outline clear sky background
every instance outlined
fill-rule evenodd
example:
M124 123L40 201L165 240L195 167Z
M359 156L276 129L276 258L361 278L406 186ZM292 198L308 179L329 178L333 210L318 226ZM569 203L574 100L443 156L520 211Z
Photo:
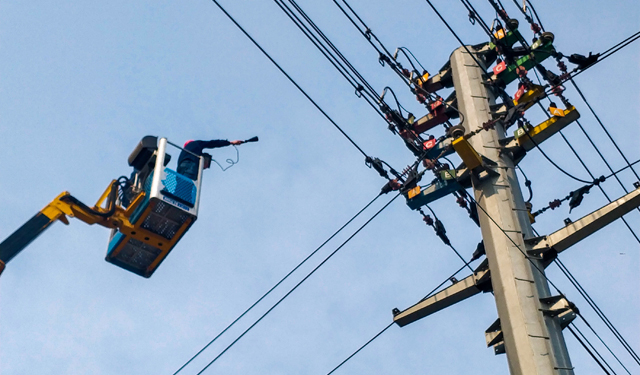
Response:
M240 146L240 163L224 173L214 167L205 173L198 220L150 280L104 262L109 230L73 220L70 226L57 223L8 264L0 279L0 373L8 374L171 374L377 194L385 181L365 165L362 156L209 1L8 1L0 3L0 238L5 238L63 190L92 205L113 178L131 173L126 158L143 135L162 135L179 144L189 139L245 139L258 134L261 142ZM392 321L391 308L408 308L462 265L460 261L399 198L248 334L206 371L212 374L325 374ZM346 374L508 374L507 359L486 348L483 332L497 317L492 295L480 295L403 328L394 326L336 372ZM368 154L382 158L398 170L413 162L413 156L383 122L271 1L222 1L230 12ZM639 245L619 220L562 254L561 258L637 352L640 348ZM603 51L640 29L640 5L636 0L560 2L539 0L534 3L546 29L555 33L557 49L568 54ZM640 157L638 67L640 44L635 43L575 79L627 157L634 162ZM423 0L370 1L354 0L350 3L390 50L406 45L433 74L459 45ZM376 53L331 1L299 1L298 2L379 92L387 85L393 87L403 105L421 117L425 112L392 71L378 64ZM262 304L185 369L184 374L196 373L390 198L384 196ZM535 210L581 186L556 170L535 150L521 164L533 184ZM468 259L481 238L480 231L450 195L433 204L455 247ZM634 373L638 369L554 265L547 273ZM575 220L607 203L598 189L594 189L570 215L566 204L539 217L536 229L544 235L561 227L566 216ZM478 25L471 25L461 2L436 0L435 5L467 44L483 43L485 36ZM577 94L569 87L566 94L582 115L581 121L615 169L625 165ZM541 145L558 164L585 180L589 177L559 136ZM596 176L609 172L574 123L564 132ZM564 333L578 374L601 372L568 331ZM504 0L510 14L520 19L525 38L533 36L512 2ZM614 200L624 193L613 178L602 186ZM636 233L640 232L640 212L634 211L625 216ZM495 15L483 1L472 1L488 22ZM232 147L213 151L219 161L236 156ZM619 176L630 190L634 177L628 170ZM528 116L535 124L544 118L535 107Z

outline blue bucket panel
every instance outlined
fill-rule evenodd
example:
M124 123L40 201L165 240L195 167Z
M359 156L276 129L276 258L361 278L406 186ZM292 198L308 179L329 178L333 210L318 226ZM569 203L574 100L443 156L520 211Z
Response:
M194 181L170 169L166 168L165 171L166 175L166 179L162 181L164 187L162 190L163 193L191 207L194 207L196 201L197 189Z

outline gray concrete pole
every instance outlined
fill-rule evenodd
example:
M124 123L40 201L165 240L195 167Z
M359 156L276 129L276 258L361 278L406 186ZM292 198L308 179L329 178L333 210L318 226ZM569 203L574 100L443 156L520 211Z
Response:
M494 130L484 131L468 140L478 153L497 163L495 170L500 175L489 177L474 186L475 198L479 206L478 210L482 234L489 266L496 304L504 339L505 348L511 375L574 374L567 351L560 325L553 317L543 314L540 299L551 296L542 264L538 260L525 258L527 247L522 239L532 237L532 231L512 160L508 155L499 153L499 140L505 138L505 130L498 123ZM484 84L483 72L471 56L462 47L455 50L450 58L458 108L463 115L463 124L467 133L476 130L491 118L489 107L496 100Z

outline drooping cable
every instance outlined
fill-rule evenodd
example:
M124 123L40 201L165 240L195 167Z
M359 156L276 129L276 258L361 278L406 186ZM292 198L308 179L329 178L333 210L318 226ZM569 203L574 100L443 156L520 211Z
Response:
M252 324L246 329L235 339L228 345L212 360L200 371L196 374L200 375L231 348L236 343L261 321L283 301L322 266L330 259L364 228L393 202L393 201L402 194L397 194L360 227L339 246L332 252L321 262L274 304Z
M525 179L525 183L524 183L528 190L529 197L528 198L525 202L528 203L530 203L533 197L533 191L531 187L532 182L529 180L527 176L519 165L516 165L517 168L522 174Z
M564 174L572 179L573 179L579 182L587 184L591 183L591 181L589 181L576 177L565 170L552 160L542 149L536 141L530 136L528 132L524 132L524 133L534 145L539 152L543 155L543 157L557 169Z
M411 76L409 72L402 68L401 64L397 62L395 55L392 55L382 42L358 14L349 4L346 0L342 1L351 14L350 15L344 7L339 4L337 0L333 0L335 4L347 18L365 38L378 54L378 60L382 66L388 65L403 81L411 90L416 95L424 95L430 97L433 101L437 101L439 97L433 93L424 90L421 86L416 84L412 88L412 83ZM402 52L407 58L414 71L421 76L423 73L416 70L415 66L407 54L407 52L414 58L424 71L427 71L424 67L411 51L404 47L398 47L397 51ZM455 106L445 101L441 101L444 106L452 109L458 113L461 120L461 125L464 121L464 116ZM448 119L445 123L452 126ZM360 27L355 19L362 25ZM428 107L428 103L424 103Z
M363 212L375 202L381 195L379 194L336 231L325 241L300 262L283 277L273 286L259 298L211 340L201 349L179 368L173 375L177 374L180 372L205 350L242 318L258 304L279 286L304 264L337 235Z

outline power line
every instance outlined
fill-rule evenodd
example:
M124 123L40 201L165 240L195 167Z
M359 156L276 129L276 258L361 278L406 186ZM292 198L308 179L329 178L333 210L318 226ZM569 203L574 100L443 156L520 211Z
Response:
M602 363L604 363L614 375L616 375L616 373L606 360L603 357L584 334L580 331L578 327L572 322L571 324L573 327L587 344L588 344L591 349L598 357Z
M394 323L393 321L385 327L370 339L366 342L350 355L339 364L330 371L327 375L331 375L332 374L361 351L372 342L379 337L391 327ZM454 277L473 261L468 261L460 268L436 287L424 297L421 301L423 301L428 298L432 295L446 283Z
M377 92L371 85L340 51L313 21L299 5L293 0L287 0L302 17L304 21L282 0L273 0L281 9L313 44L352 85L356 91L356 95L364 98L371 107L387 122L386 117L374 103L376 101L384 103L381 97L378 97ZM345 76L345 72L349 77Z
M482 70L484 72L486 72L486 68L481 64L480 63L475 56L462 41L459 37L447 22L438 11L435 7L430 0L425 0L430 6L432 9L453 35L460 44L465 50L473 59L476 63Z
M555 261L556 264L578 291L592 309L605 325L613 334L635 361L640 365L640 361L638 356L628 343L603 312L595 301L591 297L578 281L568 269L561 260L557 259ZM620 361L607 345L605 344L605 346L616 359L622 365ZM593 330L586 320L581 316L587 326ZM601 338L601 342L604 343Z
M246 30L225 10L217 0L212 0L218 7L242 32L277 68L281 73L285 75L290 82L313 104L348 140L358 151L366 157L368 156L342 129L313 99L307 94L305 90L301 88L295 80L274 60Z
M570 80L572 84L578 93L600 125L602 129L608 137L618 152L622 157L628 166L630 166L629 161L615 141L611 135L602 122L600 118L596 113L586 98L573 79ZM640 182L640 177L632 167L631 170L635 176ZM611 169L608 164L607 165L611 171Z
M628 42L631 42L640 35L640 31L638 31L622 41L605 51L600 54L603 55L607 55L610 51L616 52L619 48L621 46L623 47L627 45ZM624 45L624 46L621 45L625 44Z
M578 75L585 71L585 70L594 66L598 63L611 56L624 48L640 38L640 31L628 38L624 41L619 43L615 46L606 51L614 50L599 58L592 64L580 70L574 74L570 76L570 80L574 78Z
M608 319L593 300L571 272L568 269L559 259L554 260L554 261L560 270L564 273L567 278L573 285L590 307L595 311L598 316L605 324L611 330L607 323ZM601 336L597 334L591 325L586 322L585 318L580 314L581 318L599 340L622 367L631 375L628 369L624 365L618 357L604 341Z
M397 194L360 227L337 248L312 270L299 282L262 315L251 325L245 330L223 350L200 371L196 374L201 374L226 352L247 333L261 321L285 299L312 275L356 235L394 201L401 194Z
M573 334L576 339L590 355L606 374L610 375L610 374L600 361L587 346L578 336L574 330L572 329L570 325L566 326L572 334Z
M626 349L627 347L626 341L609 320L604 313L590 296L581 284L559 258L555 258L554 262L587 303L594 311L603 322L614 334ZM578 312L577 314L590 329L593 333L623 368L630 374L628 370L616 355L604 341L601 337L586 320L583 315ZM540 236L536 229L532 228L533 231L536 236ZM630 353L633 357L636 353L631 349L632 353Z
M214 342L250 311L280 285L290 276L304 264L314 255L339 233L377 200L381 195L379 194L335 232L326 240L283 277L272 287L250 306L211 340L176 371L173 375L177 374L181 371Z

